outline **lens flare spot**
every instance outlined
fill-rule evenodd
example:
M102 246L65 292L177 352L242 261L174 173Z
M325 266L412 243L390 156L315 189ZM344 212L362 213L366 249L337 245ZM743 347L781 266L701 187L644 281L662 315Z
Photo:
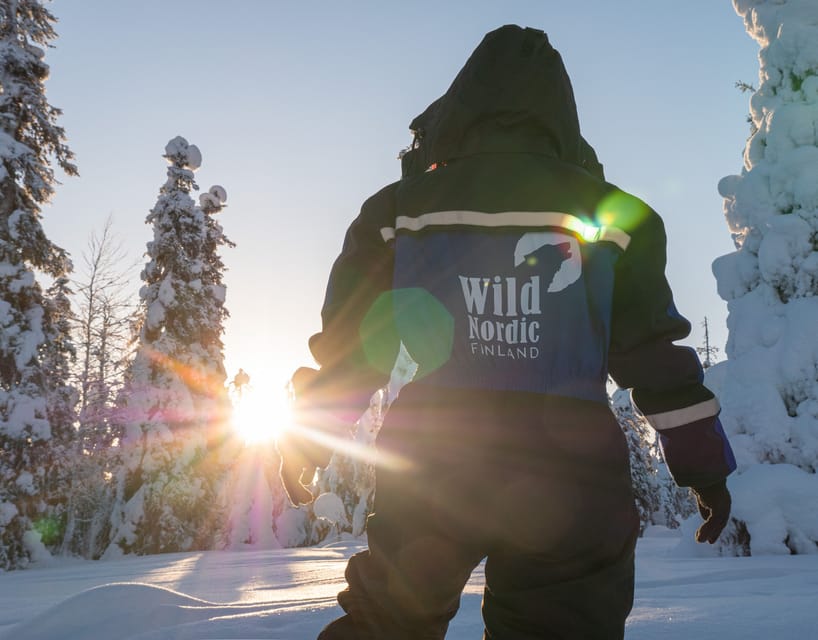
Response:
M596 214L596 219L605 226L613 226L626 232L630 232L637 228L650 214L650 210L645 203L633 196L624 192L616 190L607 195L599 204Z
M384 372L390 372L395 364L402 343L418 366L417 377L421 377L438 369L449 360L452 351L454 332L454 319L443 303L427 290L420 288L401 288L381 294L374 302L362 320L359 331L365 355L372 366Z
M580 231L583 240L587 242L596 242L599 238L601 232L600 228L595 226L585 224Z

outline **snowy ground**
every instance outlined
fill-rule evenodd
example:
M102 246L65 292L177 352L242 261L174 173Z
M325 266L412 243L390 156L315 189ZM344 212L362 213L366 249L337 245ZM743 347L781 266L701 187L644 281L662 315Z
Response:
M333 597L342 586L345 558L361 547L360 541L345 541L318 548L303 549L193 553L131 558L94 563L58 561L29 570L0 574L0 638L78 640L180 640L223 639L312 640L326 623L338 614ZM780 640L815 638L818 627L818 555L717 558L698 555L675 534L656 529L638 545L636 604L628 624L626 639L721 640L774 637ZM452 624L447 640L479 639L482 629L479 613L483 575L479 568L465 592L462 609Z

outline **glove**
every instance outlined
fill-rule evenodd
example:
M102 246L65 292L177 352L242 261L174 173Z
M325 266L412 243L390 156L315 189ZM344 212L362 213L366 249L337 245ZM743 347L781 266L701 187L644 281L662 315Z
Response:
M692 488L693 493L697 501L698 509L704 521L696 533L696 541L700 543L707 542L711 544L715 543L730 518L731 504L731 496L726 485L726 479L715 484L704 487Z
M276 444L281 459L280 476L287 495L294 506L312 503L313 496L306 486L310 484L317 468L328 466L333 450L326 442L326 438L316 437L316 434L332 435L340 435L348 425L334 416L331 412L321 406L320 398L323 394L316 389L319 371L301 366L293 375L291 380L292 406L293 419L295 426L278 436Z
M305 485L311 483L317 468L328 464L330 455L325 456L321 455L316 456L315 445L305 437L291 432L287 432L277 437L277 447L281 461L279 474L286 492L291 502L295 506L311 503L314 497Z

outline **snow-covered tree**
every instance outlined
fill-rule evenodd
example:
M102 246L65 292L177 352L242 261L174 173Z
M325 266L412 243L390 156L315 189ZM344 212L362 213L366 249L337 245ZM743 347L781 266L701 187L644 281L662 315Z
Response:
M44 84L50 71L44 60L44 50L56 36L53 26L56 18L36 0L5 0L0 3L0 195L0 570L25 566L33 549L42 543L37 528L48 535L58 524L54 517L61 510L45 492L59 460L52 448L52 434L70 427L70 392L65 387L63 360L70 352L62 312L65 308L65 277L71 267L67 253L48 239L41 225L41 208L53 195L55 183L52 161L69 176L77 173L64 131L56 122L61 112L47 102ZM36 273L43 273L56 283L50 298L37 281Z
M750 36L760 44L760 85L750 98L751 132L744 151L744 165L740 175L727 176L718 183L727 221L737 250L716 260L713 265L720 295L729 303L727 362L708 370L708 384L717 389L723 409L722 416L739 464L739 475L731 479L736 525L731 552L818 553L818 370L818 136L818 5L812 0L733 0Z
M45 302L44 329L45 340L40 350L39 358L45 381L47 414L51 432L45 466L43 493L46 509L35 527L45 545L51 552L59 550L66 521L69 498L67 488L69 478L75 465L75 459L71 454L76 433L77 388L73 385L72 368L76 355L72 333L74 317L70 300L72 293L68 277L61 276L46 290Z
M224 513L218 501L224 468L218 450L223 438L229 406L225 385L222 336L226 312L223 278L224 267L217 250L232 245L213 216L221 210L227 195L221 187L215 187L201 197L201 206L196 206L190 194L197 189L193 172L201 166L201 155L197 147L178 136L167 144L164 156L169 164L166 181L146 221L153 227L153 240L147 244L148 261L142 273L143 286L140 291L141 324L136 353L119 396L118 419L122 429L120 445L123 464L117 478L116 502L112 519L113 534L109 552L152 553L210 548L219 534Z
M703 370L706 370L715 364L720 349L712 344L710 340L709 325L706 316L701 326L704 328L704 343L695 349L701 358Z

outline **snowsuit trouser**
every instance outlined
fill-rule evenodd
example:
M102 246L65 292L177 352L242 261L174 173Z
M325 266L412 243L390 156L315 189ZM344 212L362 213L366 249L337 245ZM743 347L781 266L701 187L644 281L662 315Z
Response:
M623 637L625 620L632 606L634 574L633 558L638 522L632 492L626 441L606 404L524 393L473 391L433 391L416 384L405 388L389 413L379 436L379 448L411 462L410 470L378 467L374 512L368 522L369 549L350 558L346 572L348 586L337 598L347 615L325 627L318 640L441 640L459 606L461 593L473 569L486 558L483 614L486 640L525 640L550 638L610 640Z

